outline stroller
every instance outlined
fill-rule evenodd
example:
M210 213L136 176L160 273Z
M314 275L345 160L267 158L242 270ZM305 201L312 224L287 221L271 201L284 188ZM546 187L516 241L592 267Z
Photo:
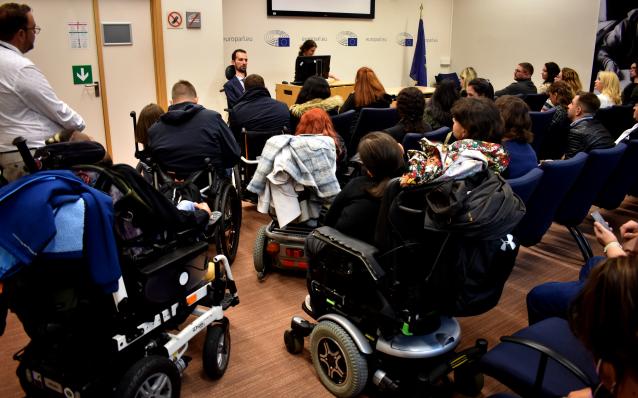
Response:
M304 249L305 238L318 224L319 219L325 211L325 206L341 190L335 173L336 167L334 145L332 138L323 136L301 136L277 135L268 139L253 178L248 187L250 191L261 195L257 208L259 212L271 214L272 220L268 225L259 228L254 245L253 256L255 269L260 280L273 268L292 270L307 270L308 264Z
M92 156L81 160L92 162L104 156L104 151L98 143L63 143L46 147L33 159L24 146L21 150L33 173L0 190L0 209L16 211L9 222L38 209L53 217L44 217L38 230L51 231L45 246L32 254L30 264L20 261L0 278L3 285L2 299L17 315L31 340L14 358L20 362L16 373L27 396L99 397L104 396L131 397L149 395L179 397L182 373L190 359L184 355L190 339L200 331L207 330L202 359L205 373L213 379L222 377L228 365L230 350L229 321L224 315L226 308L240 303L228 261L222 254L210 259L203 228L187 214L180 213L168 200L150 186L129 166L70 165L68 159L82 154L77 145L91 147ZM83 217L69 217L68 204L77 211L75 197L84 200ZM27 197L40 198L51 206L28 207ZM35 171L63 165L71 166L71 170ZM64 245L74 246L74 250L60 251ZM182 325L192 314L197 317L186 325ZM169 332L179 327L181 331L175 334ZM8 222L7 227L13 229L15 224Z
M242 215L242 208L240 196L240 188L239 167L235 166L229 176L223 176L213 168L211 159L207 159L205 167L201 170L195 172L182 181L174 178L167 171L162 169L156 160L152 158L149 151L140 149L137 140L135 146L135 157L140 161L136 168L139 173L144 175L145 179L161 192L176 205L182 198L196 202L205 201L211 210L216 213L219 218L206 229L207 240L215 243L218 253L224 255L232 265L236 256L239 245ZM133 121L134 130L136 125L136 112L131 110L130 115Z
M313 231L305 243L310 260L307 282L309 294L301 307L315 322L295 316L283 336L287 351L294 354L302 352L304 337L310 336L310 351L314 367L323 385L333 394L340 397L356 396L370 383L391 396L448 396L453 388L468 395L477 395L482 387L482 377L476 369L476 362L486 350L487 342L479 339L474 347L455 353L461 337L460 326L454 317L481 314L497 304L518 252L518 245L511 232L524 214L524 207L504 181L492 172L485 171L464 180L439 182L402 189L397 179L390 182L383 200L377 223L375 246L349 237L330 227L322 227ZM447 373L455 372L454 385L449 384Z

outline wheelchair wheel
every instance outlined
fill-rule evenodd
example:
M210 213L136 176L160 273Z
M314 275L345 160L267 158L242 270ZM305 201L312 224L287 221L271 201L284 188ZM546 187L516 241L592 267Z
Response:
M286 349L289 353L295 355L301 353L303 350L303 344L304 340L303 336L299 336L294 330L289 329L284 332L284 341Z
M366 359L358 349L351 337L342 327L331 321L321 321L314 328L310 336L310 348L313 365L323 385L334 395L338 397L350 397L357 396L365 387L368 377L368 369Z
M218 379L222 377L228 366L230 357L231 343L229 328L226 324L213 324L208 326L206 334L202 360L204 372L210 379Z
M222 185L221 191L216 198L214 209L222 212L222 216L218 223L218 229L215 237L215 241L218 253L223 254L226 256L230 264L232 264L236 256L239 243L242 214L242 206L235 189L229 182Z
M262 280L268 271L270 267L270 259L266 252L267 238L265 233L267 226L263 226L259 228L256 236L253 251L253 258L255 271L257 272L257 276L259 280Z
M240 201L240 203L243 199L242 181L241 176L239 163L233 167L232 178L232 184L235 188L238 197Z
M118 384L114 392L114 397L128 398L145 397L168 398L176 398L180 396L181 380L180 374L178 368L172 361L165 357L157 356L148 356L137 361L124 375Z

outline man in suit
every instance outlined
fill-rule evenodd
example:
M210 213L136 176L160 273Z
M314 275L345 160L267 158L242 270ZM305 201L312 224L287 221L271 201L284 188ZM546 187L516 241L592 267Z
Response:
M233 65L235 70L235 76L226 82L223 87L227 98L228 108L232 109L245 91L244 82L247 72L247 64L248 60L246 51L242 49L237 49L233 51L231 58L231 65Z
M504 88L495 92L495 96L526 94L537 94L537 89L531 80L534 70L533 65L527 62L523 62L518 64L515 69L514 76L515 82Z

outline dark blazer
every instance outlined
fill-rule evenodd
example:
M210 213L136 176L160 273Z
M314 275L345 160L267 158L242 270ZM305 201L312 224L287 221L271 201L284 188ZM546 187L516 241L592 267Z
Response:
M495 92L495 97L506 95L514 95L523 94L521 95L530 94L537 94L537 88L530 79L517 81L502 89Z
M588 152L594 149L602 149L614 147L615 143L610 134L602 124L597 119L587 119L571 127L568 136L567 149L565 155L566 159L573 157L579 152Z
M226 95L227 99L228 108L232 109L235 105L244 92L244 88L236 76L226 82L223 87L224 91Z

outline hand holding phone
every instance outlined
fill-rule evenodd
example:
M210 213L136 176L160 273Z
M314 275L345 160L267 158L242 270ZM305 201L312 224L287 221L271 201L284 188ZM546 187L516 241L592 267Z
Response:
M591 213L591 215L594 220L595 221L599 223L605 228L610 231L612 231L612 229L602 216L598 211L595 211Z

